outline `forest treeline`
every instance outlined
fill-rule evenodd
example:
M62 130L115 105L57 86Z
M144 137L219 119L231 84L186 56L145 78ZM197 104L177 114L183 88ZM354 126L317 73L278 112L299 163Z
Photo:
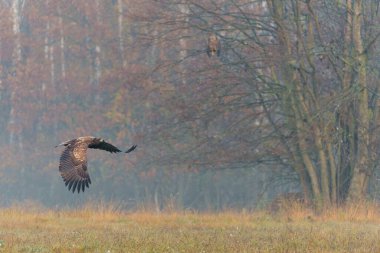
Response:
M283 192L301 192L305 200L319 209L372 197L377 199L379 151L378 39L380 32L379 28L378 1L340 0L329 1L273 0L162 1L106 0L83 1L25 0L2 0L0 4L0 134L2 161L0 168L0 204L5 205L27 200L36 201L48 206L74 206L90 200L115 201L127 208L144 207L160 210L165 208L214 209L263 207L274 196ZM58 172L58 161L61 150L52 148L58 143L83 135L99 136L122 148L137 143L138 150L128 156L89 151L89 170L93 183L85 194L74 195L66 190ZM220 41L220 55L207 56L206 50L210 35Z

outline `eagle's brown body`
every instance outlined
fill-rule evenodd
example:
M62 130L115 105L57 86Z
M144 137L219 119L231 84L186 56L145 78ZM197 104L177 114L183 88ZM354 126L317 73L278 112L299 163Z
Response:
M59 170L64 181L69 190L75 192L76 188L79 194L81 188L83 192L86 186L88 188L91 181L87 168L87 148L99 149L107 151L114 153L123 152L111 144L106 142L102 139L91 136L84 136L64 142L56 146L64 146L66 147L62 153L60 159ZM134 144L126 153L133 151L137 147Z
M206 51L208 56L210 57L215 55L220 56L220 42L218 38L215 34L211 34L208 39L208 46Z

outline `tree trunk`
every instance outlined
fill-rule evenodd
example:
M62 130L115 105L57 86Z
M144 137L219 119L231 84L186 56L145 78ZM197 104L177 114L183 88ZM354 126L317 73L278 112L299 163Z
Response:
M21 60L21 49L20 30L20 19L21 21L20 14L20 0L13 0L12 8L13 20L13 30L15 38L15 45L14 54L13 58L15 63L19 63Z
M353 169L353 174L349 192L349 201L356 201L364 199L367 191L367 187L368 177L370 173L369 168L369 156L368 152L369 140L369 117L368 98L366 65L366 55L363 49L363 43L361 34L363 13L362 8L362 0L355 0L353 7L353 18L352 23L353 37L353 41L355 49L355 58L358 75L358 86L359 90L358 99L357 136L358 139L356 157L357 157L355 165Z
M17 78L19 78L18 71L19 66L21 62L21 48L20 25L20 0L14 0L12 4L13 34L14 32L14 48L12 58L13 64L13 68L12 73L14 77L12 80L13 82L17 82ZM17 122L17 115L15 102L17 94L16 95L17 84L13 83L11 90L11 96L10 100L11 106L9 118L9 145L13 145L15 141L15 138L18 138L19 147L22 148L22 140L20 136L19 122Z
M179 57L179 61L183 61L187 56L187 45L186 36L188 31L186 28L183 32L184 35L185 33L185 36L182 36L179 41L180 49ZM188 17L189 11L188 6L184 4L180 4L179 7L179 8L181 15L185 15L186 16L185 20L186 24L188 21ZM183 85L186 85L186 69L182 69L180 74L181 76L181 80Z
M126 61L125 55L124 40L124 17L123 0L119 0L117 1L118 15L118 29L119 45L119 49L121 57L123 67L126 67L127 62Z
M60 6L58 6L59 21L60 39L60 48L61 68L61 78L64 80L66 77L66 71L65 52L65 40L64 33L63 20Z

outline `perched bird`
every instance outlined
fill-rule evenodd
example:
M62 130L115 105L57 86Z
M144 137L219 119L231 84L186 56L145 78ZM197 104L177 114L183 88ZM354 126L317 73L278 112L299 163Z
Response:
M206 51L208 56L210 57L216 54L219 58L220 54L220 48L221 48L219 39L218 38L215 34L211 34L208 39L208 43Z
M84 191L86 186L88 188L91 181L87 168L87 148L98 149L104 150L113 153L117 153L122 152L121 150L111 144L106 142L102 139L91 136L85 136L63 142L55 147L64 146L66 147L62 153L60 157L59 171L65 183L69 190L75 192L76 188L79 194L80 190ZM137 145L134 145L124 152L128 153L136 149Z

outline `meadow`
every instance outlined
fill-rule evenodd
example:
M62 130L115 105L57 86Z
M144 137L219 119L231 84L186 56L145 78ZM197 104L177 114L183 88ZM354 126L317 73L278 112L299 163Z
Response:
M380 252L380 214L376 205L366 204L328 210L318 215L303 207L295 207L272 214L265 211L227 211L216 213L182 212L170 211L159 213L144 211L124 212L104 204L100 206L89 205L77 210L52 210L40 208L17 206L0 210L0 252L100 252L104 253L119 252L261 252Z

